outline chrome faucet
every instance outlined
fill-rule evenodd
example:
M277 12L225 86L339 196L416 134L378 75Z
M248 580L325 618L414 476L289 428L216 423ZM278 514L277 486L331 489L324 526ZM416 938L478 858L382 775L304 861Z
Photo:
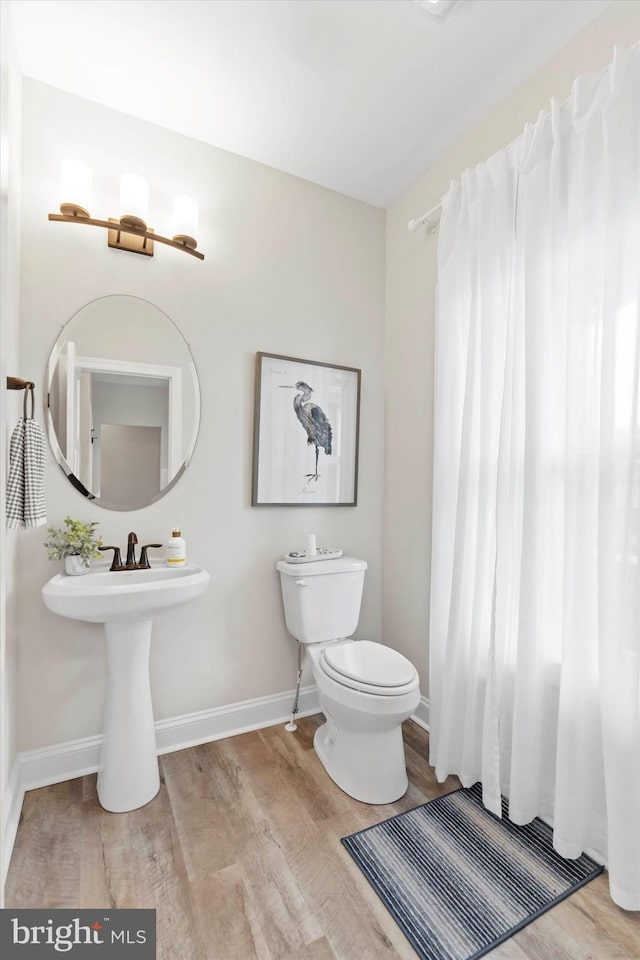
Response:
M103 546L99 548L101 551L114 550L110 571L122 571L144 569L150 569L150 564L147 553L149 548L161 548L163 544L157 543L153 543L142 545L139 559L136 563L135 550L138 540L136 533L132 531L128 536L126 562L122 564L120 547L114 546Z

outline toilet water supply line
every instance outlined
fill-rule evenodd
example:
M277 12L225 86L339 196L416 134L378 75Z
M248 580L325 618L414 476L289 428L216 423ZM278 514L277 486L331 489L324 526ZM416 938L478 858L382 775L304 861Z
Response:
M302 644L297 640L297 682L294 702L292 712L291 720L285 725L285 729L289 732L295 732L297 729L297 725L294 720L299 709L299 698L302 674Z

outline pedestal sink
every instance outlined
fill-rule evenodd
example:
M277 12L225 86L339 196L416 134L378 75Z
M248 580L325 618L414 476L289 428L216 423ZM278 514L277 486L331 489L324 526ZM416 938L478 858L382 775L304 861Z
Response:
M107 692L103 738L97 782L98 797L102 806L111 812L122 812L135 809L149 802L159 790L159 776L149 675L149 655L153 618L161 611L197 598L206 590L210 580L209 572L191 563L175 569L153 562L151 569L111 572L106 563L93 564L89 573L83 576L55 575L42 588L43 603L54 613L72 619L104 623L107 646Z

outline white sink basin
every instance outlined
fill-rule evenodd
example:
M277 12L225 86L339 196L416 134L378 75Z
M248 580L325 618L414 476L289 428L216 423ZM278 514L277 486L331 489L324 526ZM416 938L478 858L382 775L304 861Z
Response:
M54 613L68 618L103 623L107 647L107 691L103 736L97 780L98 797L103 807L111 812L124 812L138 808L153 799L160 785L149 673L149 658L153 617L164 610L197 598L207 589L210 573L193 563L174 569L155 561L148 570L110 572L106 561L94 564L87 575L73 576L59 574L50 579L42 589L43 602Z
M116 620L149 619L162 610L195 599L206 591L210 578L209 573L199 566L189 563L177 568L170 568L160 562L152 563L151 569L130 571L110 572L108 562L100 562L92 565L90 572L80 576L70 576L59 574L50 579L42 589L43 602L53 612L64 617L92 622L108 622Z

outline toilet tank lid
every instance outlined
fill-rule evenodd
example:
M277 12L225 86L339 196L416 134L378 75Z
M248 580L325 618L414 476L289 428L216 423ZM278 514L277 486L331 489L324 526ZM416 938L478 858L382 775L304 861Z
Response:
M303 563L291 563L283 560L277 561L276 568L281 574L299 579L311 576L326 575L367 570L367 562L357 558L343 556L337 559L317 561L311 561Z

